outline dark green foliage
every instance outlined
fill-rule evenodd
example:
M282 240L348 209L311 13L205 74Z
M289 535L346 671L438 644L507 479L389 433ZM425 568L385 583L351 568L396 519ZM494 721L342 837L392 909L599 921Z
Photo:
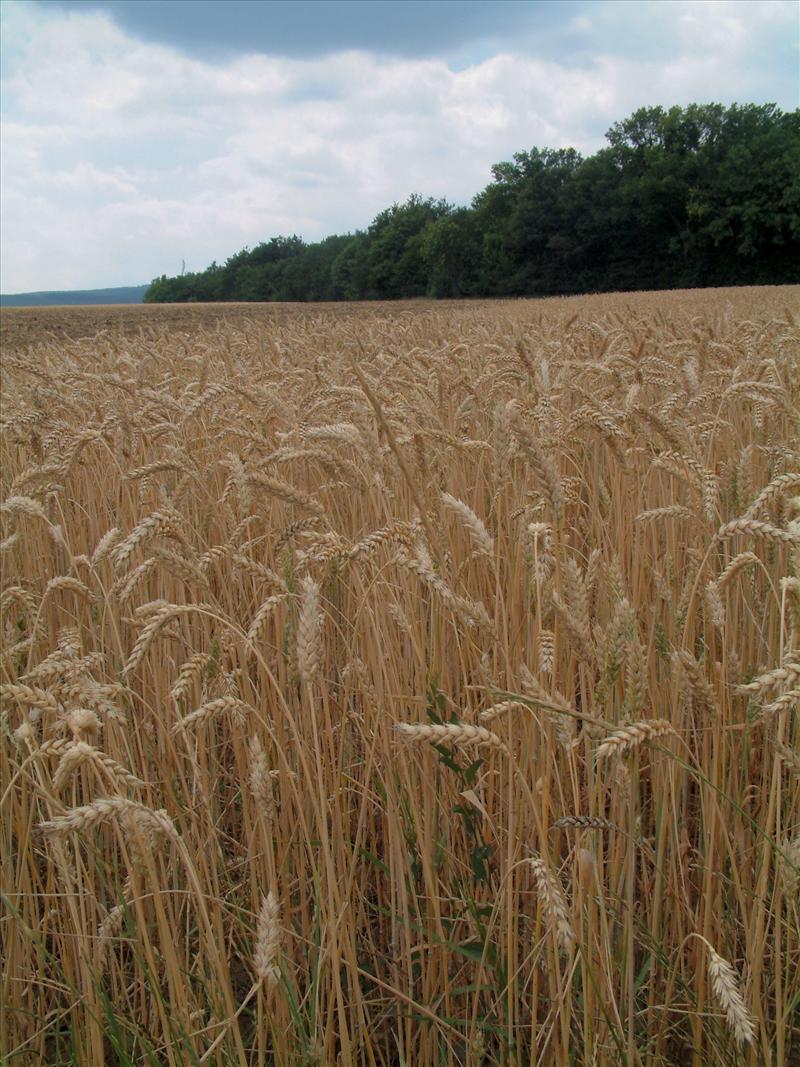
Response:
M782 284L800 281L800 110L785 114L774 105L708 105L642 108L607 132L608 146L585 159L573 149L530 149L492 167L493 180L466 208L415 195L381 212L365 231L306 244L299 237L274 238L198 273L154 280L144 297L146 302L231 300L298 301L528 295L748 284Z

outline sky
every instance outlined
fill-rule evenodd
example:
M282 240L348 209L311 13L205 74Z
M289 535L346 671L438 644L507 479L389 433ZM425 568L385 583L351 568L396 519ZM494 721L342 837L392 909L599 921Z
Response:
M160 275L199 269L273 236L297 234L309 240L366 227L379 211L416 193L466 205L491 179L490 166L530 147L575 147L588 155L602 147L606 130L641 106L711 102L775 103L786 111L799 107L800 5L794 0L381 0L205 0L2 0L0 8L2 139L0 146L0 288L5 293L143 284Z

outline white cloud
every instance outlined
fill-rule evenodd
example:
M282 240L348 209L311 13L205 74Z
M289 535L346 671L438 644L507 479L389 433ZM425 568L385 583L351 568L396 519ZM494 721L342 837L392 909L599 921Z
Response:
M304 61L253 55L214 64L187 57L174 50L129 38L102 13L72 14L10 2L4 5L4 82L2 291L130 284L177 271L183 258L193 270L275 234L295 232L312 239L366 225L380 209L416 191L465 203L488 182L490 164L535 144L595 150L609 125L644 104L771 99L747 48L755 30L786 33L786 4L767 5L763 16L750 4L659 4L658 16L684 45L667 60L605 52L580 65L507 52L456 72L442 60L384 59L365 53L345 53ZM597 4L582 20L601 19L605 5Z

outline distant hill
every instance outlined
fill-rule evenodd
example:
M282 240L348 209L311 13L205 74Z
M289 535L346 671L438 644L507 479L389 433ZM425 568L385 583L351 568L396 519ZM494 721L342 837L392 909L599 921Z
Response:
M88 290L64 291L47 291L13 294L0 294L0 307L46 306L61 305L92 305L141 304L148 285L134 286Z

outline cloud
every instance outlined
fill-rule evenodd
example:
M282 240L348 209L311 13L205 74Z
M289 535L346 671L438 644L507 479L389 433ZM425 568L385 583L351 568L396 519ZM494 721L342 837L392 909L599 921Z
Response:
M180 52L207 60L253 53L294 58L314 58L352 50L408 58L444 58L457 69L508 50L569 64L590 63L595 54L636 54L641 58L666 59L685 49L729 48L732 35L745 32L755 47L755 37L763 29L771 47L759 58L764 70L774 69L778 51L784 60L796 58L800 13L792 0L638 0L538 0L371 0L178 0L32 0L41 8L104 13L133 38L168 46ZM796 91L796 66L786 68ZM781 35L770 34L770 26L781 25Z
M535 27L538 33L559 20L566 8L578 5L578 0L539 0L534 4L508 0L386 0L366 3L362 0L228 0L193 0L189 17L187 0L55 0L62 10L82 12L103 11L127 33L144 40L165 45L204 59L254 52L296 58L310 58L353 50L408 57L425 57L456 54L476 43L490 42L496 51L505 36ZM54 7L53 0L37 0L41 6Z
M9 1L3 11L4 77L2 291L131 284L179 270L182 259L195 270L276 234L298 233L309 240L365 226L378 211L415 191L465 203L489 181L489 165L536 144L596 151L608 126L644 104L776 99L752 52L752 43L786 32L786 4L766 5L764 15L748 4L703 5L684 3L658 6L658 16L681 42L667 58L599 51L579 62L542 58L512 48L454 70L444 58L388 58L364 51L338 52L312 60L242 53L216 62L131 36L100 11L69 12ZM581 14L601 43L609 34L609 5L597 4Z

